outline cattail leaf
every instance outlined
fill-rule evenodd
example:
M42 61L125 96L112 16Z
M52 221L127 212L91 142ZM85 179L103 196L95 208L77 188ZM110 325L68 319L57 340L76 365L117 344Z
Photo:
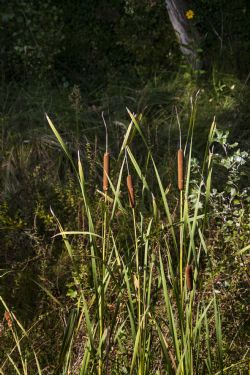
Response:
M163 289L163 293L169 322L169 326L173 340L174 347L176 355L177 360L179 361L181 357L178 337L178 333L176 324L174 316L171 302L169 296L166 279L161 255L160 251L159 251L160 271Z
M128 146L130 134L132 129L133 129L133 121L131 121L126 132L124 136L123 144L122 145L119 153L118 160L119 160L123 152L126 148Z
M89 235L95 237L101 238L102 239L103 237L93 232L83 231L62 231L64 230L60 231L60 233L55 234L52 238L60 236L65 237L63 236L72 235Z
M170 354L169 347L163 334L159 326L155 320L154 319L154 324L155 324L160 341L161 346L163 355L166 362L167 368L167 374L172 375L176 374L175 373L176 368L176 364L174 359L172 355Z
M117 184L115 189L114 187L111 181L110 180L110 185L114 195L114 199L113 204L111 216L110 220L111 220L115 217L114 216L116 209L117 204L119 209L119 210L124 213L125 213L125 211L121 203L120 198L120 191L122 178L123 170L125 162L125 158L124 158L120 169Z
M18 366L7 352L7 356L10 362L13 366L15 370L18 375L21 375L21 373L18 368Z
M79 375L88 375L89 373L89 366L91 355L90 356L91 351L90 342L89 339L86 344L84 349L84 353L82 361Z
M142 182L145 189L150 190L147 182L146 179L143 174L138 164L131 151L129 147L127 145L127 151L131 161L133 165L136 172L137 172L138 176Z
M173 228L173 224L171 215L169 207L165 193L160 176L156 166L153 158L151 158L155 172L158 184L160 189L163 202L165 210L166 215L168 220L168 223L170 227L171 234L173 239L174 245L176 251L177 253L178 249L176 237L175 232Z
M77 176L77 171L75 165L71 156L66 146L66 145L63 140L56 128L47 114L45 113L46 118L53 132L62 148L69 160Z

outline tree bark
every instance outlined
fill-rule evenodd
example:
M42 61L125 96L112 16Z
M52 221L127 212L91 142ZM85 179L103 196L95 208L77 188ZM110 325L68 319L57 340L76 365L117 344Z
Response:
M201 64L197 50L199 46L199 40L200 40L198 32L192 23L192 21L187 19L186 13L189 9L185 1L186 0L166 0L166 5L169 17L170 20L178 40L180 46L180 50L194 70L199 69Z

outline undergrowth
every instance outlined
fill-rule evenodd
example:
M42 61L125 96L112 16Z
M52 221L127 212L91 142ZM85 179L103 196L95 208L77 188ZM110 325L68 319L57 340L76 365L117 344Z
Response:
M216 125L229 108L228 113L240 111L241 87L234 99L235 86L214 81L215 95L203 89L190 99L191 83L182 97L177 84L176 95L169 107L170 88L147 87L140 93L135 91L119 96L85 105L79 89L75 87L69 98L71 108L66 114L66 126L54 127L55 114L46 118L53 133L48 133L43 122L33 137L28 129L24 138L16 147L6 148L7 134L5 130L12 108L3 114L3 131L2 192L0 209L1 237L1 281L0 292L2 305L0 373L9 374L246 374L249 366L248 267L249 234L250 230L249 191L247 187L248 153L241 150L241 138L233 142L234 128L230 129L232 135ZM104 128L99 115L104 108L109 108L109 119L106 114L109 141L105 148L103 140ZM115 109L126 105L131 104L136 115L129 111L117 121ZM208 112L217 108L217 120L208 126ZM105 153L109 155L110 168L102 166L102 157ZM207 113L199 110L199 101L204 108L207 102ZM73 118L74 130L69 125L69 118ZM86 132L81 132L82 125L86 124ZM101 190L102 179L106 180Z

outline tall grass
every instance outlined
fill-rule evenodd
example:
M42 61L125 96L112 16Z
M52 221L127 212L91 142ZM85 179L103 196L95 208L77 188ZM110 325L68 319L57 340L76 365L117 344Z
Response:
M115 167L118 173L113 176L107 144L104 156L103 171L103 190L97 203L88 192L83 163L79 151L77 163L73 159L64 141L48 116L46 120L69 160L76 177L83 204L84 226L81 230L65 230L54 212L52 203L52 212L58 227L57 237L61 237L68 252L78 299L72 305L65 330L60 353L54 353L57 362L56 375L77 374L81 375L94 374L178 374L182 375L203 374L225 374L241 364L225 364L220 308L214 291L208 296L203 288L202 258L210 258L206 243L210 193L213 170L213 154L211 146L214 140L216 122L212 123L203 157L202 172L197 187L195 203L190 200L192 151L196 119L196 97L191 103L191 114L186 138L181 140L179 149L176 153L177 180L171 183L179 189L178 207L174 207L174 194L168 190L158 170L152 150L148 145L140 122L141 117L128 111L130 121ZM8 359L17 374L31 374L20 348L20 338L14 336L18 353L17 359L22 365L21 369L8 354ZM135 134L140 137L145 149L146 168L141 168L132 149ZM74 239L81 237L84 260L88 283L84 284ZM34 355L38 375L43 373L35 350ZM123 198L126 191L123 180L127 183L127 199ZM0 370L4 374L4 364Z

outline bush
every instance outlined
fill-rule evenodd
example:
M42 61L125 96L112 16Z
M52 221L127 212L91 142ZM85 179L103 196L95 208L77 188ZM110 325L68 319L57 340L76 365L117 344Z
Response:
M19 79L36 78L44 78L55 69L55 59L62 50L64 37L62 30L63 26L62 13L52 0L41 1L41 0L22 1L15 0L11 1L1 0L0 5L1 20L0 25L1 36L0 37L1 49L0 51L2 63L2 72L6 75L6 79L13 78Z

